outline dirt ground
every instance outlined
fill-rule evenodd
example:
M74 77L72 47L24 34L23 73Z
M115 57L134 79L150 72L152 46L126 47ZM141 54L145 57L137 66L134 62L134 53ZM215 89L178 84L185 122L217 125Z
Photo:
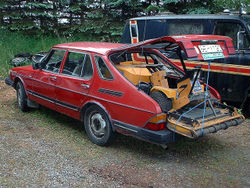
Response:
M250 187L250 119L246 120L243 124L202 138L197 140L192 140L184 138L173 144L170 145L167 151L158 146L135 139L127 136L119 135L115 143L109 147L100 147L93 144L89 141L81 123L77 121L43 107L39 109L24 113L17 108L16 95L14 89L4 84L4 81L0 81L0 187Z

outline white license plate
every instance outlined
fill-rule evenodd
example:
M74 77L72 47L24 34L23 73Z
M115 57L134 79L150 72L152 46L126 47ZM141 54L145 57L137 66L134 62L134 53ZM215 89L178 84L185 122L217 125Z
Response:
M223 51L220 45L198 45L199 48L202 54L210 53L214 53L223 52Z

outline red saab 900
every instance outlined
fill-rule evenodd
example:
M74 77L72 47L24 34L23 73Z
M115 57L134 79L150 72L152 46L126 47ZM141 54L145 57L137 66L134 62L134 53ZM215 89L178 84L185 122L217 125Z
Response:
M9 77L5 79L6 84L13 86L17 92L18 107L23 111L42 105L82 121L88 136L93 143L103 146L108 145L113 141L117 132L135 137L153 143L162 145L172 142L175 133L192 138L195 138L240 124L245 118L234 109L219 102L220 95L206 83L202 82L199 78L201 71L200 66L188 72L185 65L185 59L208 61L217 58L225 58L235 53L231 38L219 36L186 35L182 36L163 37L129 45L123 44L92 42L78 42L55 45L43 59L38 63L26 66L11 68ZM182 69L178 68L167 56L175 53L182 65Z

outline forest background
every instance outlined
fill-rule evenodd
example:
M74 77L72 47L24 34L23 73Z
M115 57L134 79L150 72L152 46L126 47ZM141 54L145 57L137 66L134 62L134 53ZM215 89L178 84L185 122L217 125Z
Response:
M27 1L19 0L4 0L0 2L0 23L1 29L7 29L10 31L20 31L26 34L33 35L57 35L67 37L78 34L96 38L97 37L103 41L118 41L122 33L126 20L133 17L149 15L155 15L170 12L176 14L206 14L223 12L224 9L231 9L237 12L242 5L249 9L249 0L87 0L83 1L79 0L31 0Z

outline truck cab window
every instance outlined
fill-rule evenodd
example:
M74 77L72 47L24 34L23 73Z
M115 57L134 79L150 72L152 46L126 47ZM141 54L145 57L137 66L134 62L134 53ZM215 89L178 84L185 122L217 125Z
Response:
M199 22L195 22L189 21L191 22L181 21L177 21L175 22L170 22L168 26L168 35L175 35L192 34L203 34L204 32L204 27L203 23Z
M231 37L233 40L234 47L237 49L237 33L244 30L241 25L237 23L227 22L218 22L215 27L214 32L213 34L218 35L222 35ZM244 38L242 38L243 43L240 48L241 49L245 49L249 48L249 42L244 34L240 35Z

